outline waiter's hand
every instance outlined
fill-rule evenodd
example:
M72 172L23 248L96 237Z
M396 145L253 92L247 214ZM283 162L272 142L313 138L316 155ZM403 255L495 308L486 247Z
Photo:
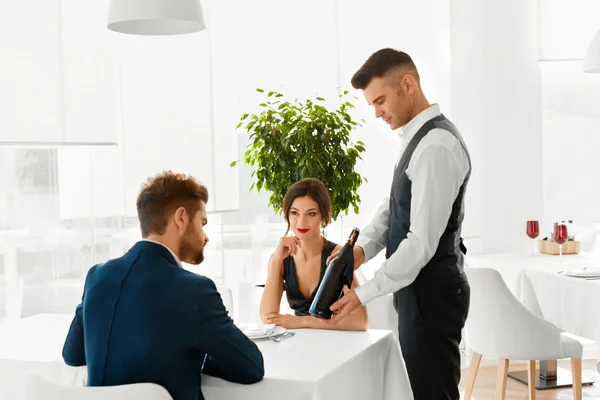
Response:
M354 246L353 250L354 262L354 270L358 269L364 262L365 260L365 256L364 251L361 247L357 246ZM333 251L331 255L327 258L326 262L327 266L340 252L341 248Z
M331 305L330 310L335 312L331 319L327 320L323 320L323 322L329 325L336 325L340 322L344 320L349 314L360 306L362 305L359 299L354 290L350 290L340 299Z

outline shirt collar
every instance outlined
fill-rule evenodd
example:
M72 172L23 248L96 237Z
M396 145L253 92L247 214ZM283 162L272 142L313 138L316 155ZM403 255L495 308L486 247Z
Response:
M149 239L141 239L144 241L151 242L162 246L168 250L171 254L173 257L175 261L178 266L179 267L183 269L181 262L174 252L167 246L159 242L154 241Z
M441 113L439 104L433 104L428 108L424 110L418 114L410 121L403 127L399 129L398 133L399 137L404 139L409 140L413 137L426 122L440 115Z

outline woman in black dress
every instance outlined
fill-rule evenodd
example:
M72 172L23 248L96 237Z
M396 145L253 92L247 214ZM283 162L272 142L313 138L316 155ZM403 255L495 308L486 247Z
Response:
M368 326L368 318L365 306L358 307L346 320L337 325L324 324L321 319L311 316L308 311L327 267L326 261L330 254L341 247L323 237L321 229L330 222L331 212L331 201L326 187L318 179L309 178L298 181L291 186L284 197L283 206L285 218L288 224L288 230L277 246L269 261L267 278L260 306L260 315L263 323L272 323L289 329L306 328L313 328L347 330L366 330ZM295 315L280 314L280 304L284 288L290 306ZM355 275L354 276L352 288L359 286ZM291 229L293 236L286 235ZM344 287L345 292L349 289Z

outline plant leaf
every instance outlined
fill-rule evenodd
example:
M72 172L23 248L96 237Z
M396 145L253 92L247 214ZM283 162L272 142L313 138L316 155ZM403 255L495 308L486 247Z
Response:
M281 207L284 195L290 186L300 179L310 177L320 179L328 189L332 203L332 216L334 220L340 216L351 211L358 212L360 201L358 193L361 184L368 181L355 170L357 161L366 148L363 142L351 143L350 137L355 127L361 125L350 115L354 105L346 99L341 100L337 108L327 109L324 97L319 96L312 99L287 101L265 102L258 103L262 108L258 114L243 114L239 122L246 121L245 129L248 133L249 142L244 155L244 162L251 166L252 190L262 191L263 189L269 193L268 204L276 213L281 213ZM273 91L268 91L267 97L281 98L283 94ZM262 89L256 90L265 93Z

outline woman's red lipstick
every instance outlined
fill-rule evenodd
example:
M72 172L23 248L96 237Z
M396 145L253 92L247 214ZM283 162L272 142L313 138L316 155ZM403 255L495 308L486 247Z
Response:
M309 231L311 229L303 229L297 228L297 231L301 233L305 233Z

